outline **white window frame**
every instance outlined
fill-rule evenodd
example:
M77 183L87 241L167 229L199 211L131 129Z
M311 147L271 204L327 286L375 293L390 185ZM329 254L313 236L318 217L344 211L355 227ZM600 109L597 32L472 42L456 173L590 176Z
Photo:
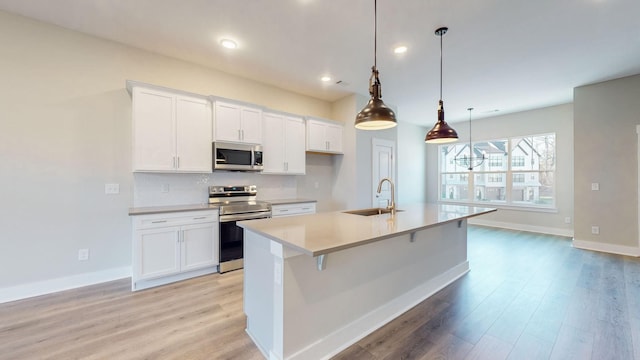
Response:
M507 169L499 171L471 171L477 174L501 174L507 177L502 179L505 184L505 201L477 201L475 195L475 176L468 176L468 192L467 199L462 199L458 200L454 199L442 198L441 192L443 184L442 183L443 176L458 176L462 174L469 174L469 171L442 172L442 147L448 145L442 145L438 146L438 202L447 203L466 204L476 206L481 206L521 210L527 210L545 212L557 212L556 203L557 205L557 166L552 170L530 170L518 169L519 166L514 166L512 162L512 143L513 139L529 138L553 135L555 139L554 148L554 155L557 160L557 146L558 140L557 133L553 132L548 133L514 136L489 140L477 140L473 142L476 143L495 141L506 141L508 151L506 160ZM528 174L541 173L548 172L553 173L554 180L552 185L553 197L551 204L545 205L539 205L528 203L524 203L513 201L512 197L513 185L513 174L518 173L525 174L525 184L528 176ZM484 161L490 161L489 157Z

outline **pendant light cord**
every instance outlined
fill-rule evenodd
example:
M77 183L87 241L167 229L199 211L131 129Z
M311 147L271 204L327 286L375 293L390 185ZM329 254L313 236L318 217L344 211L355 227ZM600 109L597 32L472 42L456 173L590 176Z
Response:
M377 0L374 0L374 67L377 71Z
M440 34L440 100L442 100L442 93L443 75L443 48L443 39L444 33L442 34Z
M468 108L469 112L469 137L470 155L470 162L473 154L472 146L471 123L471 111L474 109L472 108Z

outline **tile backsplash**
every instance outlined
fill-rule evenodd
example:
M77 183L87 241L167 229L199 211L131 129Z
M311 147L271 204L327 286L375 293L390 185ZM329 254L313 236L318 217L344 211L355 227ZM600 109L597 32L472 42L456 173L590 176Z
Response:
M190 204L199 204L208 202L208 186L213 185L258 185L258 198L265 199L295 198L297 194L297 185L296 176L271 175L243 172L216 172L211 174L169 174L147 173L134 173L134 190L133 207L162 206Z

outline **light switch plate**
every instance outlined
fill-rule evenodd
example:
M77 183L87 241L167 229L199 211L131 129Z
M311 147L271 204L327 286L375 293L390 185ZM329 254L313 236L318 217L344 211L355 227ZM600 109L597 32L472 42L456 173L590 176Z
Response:
M78 252L78 260L81 261L87 261L89 258L89 249L79 249Z
M109 183L111 184L105 184L105 194L118 194L119 192L119 184Z
M599 233L599 226L592 226L591 229L592 234L598 235Z
M599 183L592 183L591 186L591 190L594 191L598 191L599 189Z

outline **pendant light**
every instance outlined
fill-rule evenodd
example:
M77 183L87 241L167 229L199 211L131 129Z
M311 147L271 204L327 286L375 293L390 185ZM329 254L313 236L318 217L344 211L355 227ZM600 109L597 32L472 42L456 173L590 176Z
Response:
M425 138L425 143L447 143L456 141L458 138L457 132L447 124L445 120L442 96L442 38L449 28L446 27L442 27L435 30L435 35L440 36L440 97L438 109L438 120L434 126L427 134Z
M372 68L372 73L369 82L369 91L371 98L366 106L357 114L355 122L355 128L365 130L377 130L388 129L396 126L397 122L393 110L386 106L381 99L381 85L377 68L377 0L374 0L374 64Z
M460 157L456 156L455 159L456 163L461 166L466 166L469 171L471 171L475 168L483 164L486 158L484 150L482 153L482 156L473 156L474 153L472 145L471 130L471 112L474 108L468 108L469 114L469 158L465 155Z

